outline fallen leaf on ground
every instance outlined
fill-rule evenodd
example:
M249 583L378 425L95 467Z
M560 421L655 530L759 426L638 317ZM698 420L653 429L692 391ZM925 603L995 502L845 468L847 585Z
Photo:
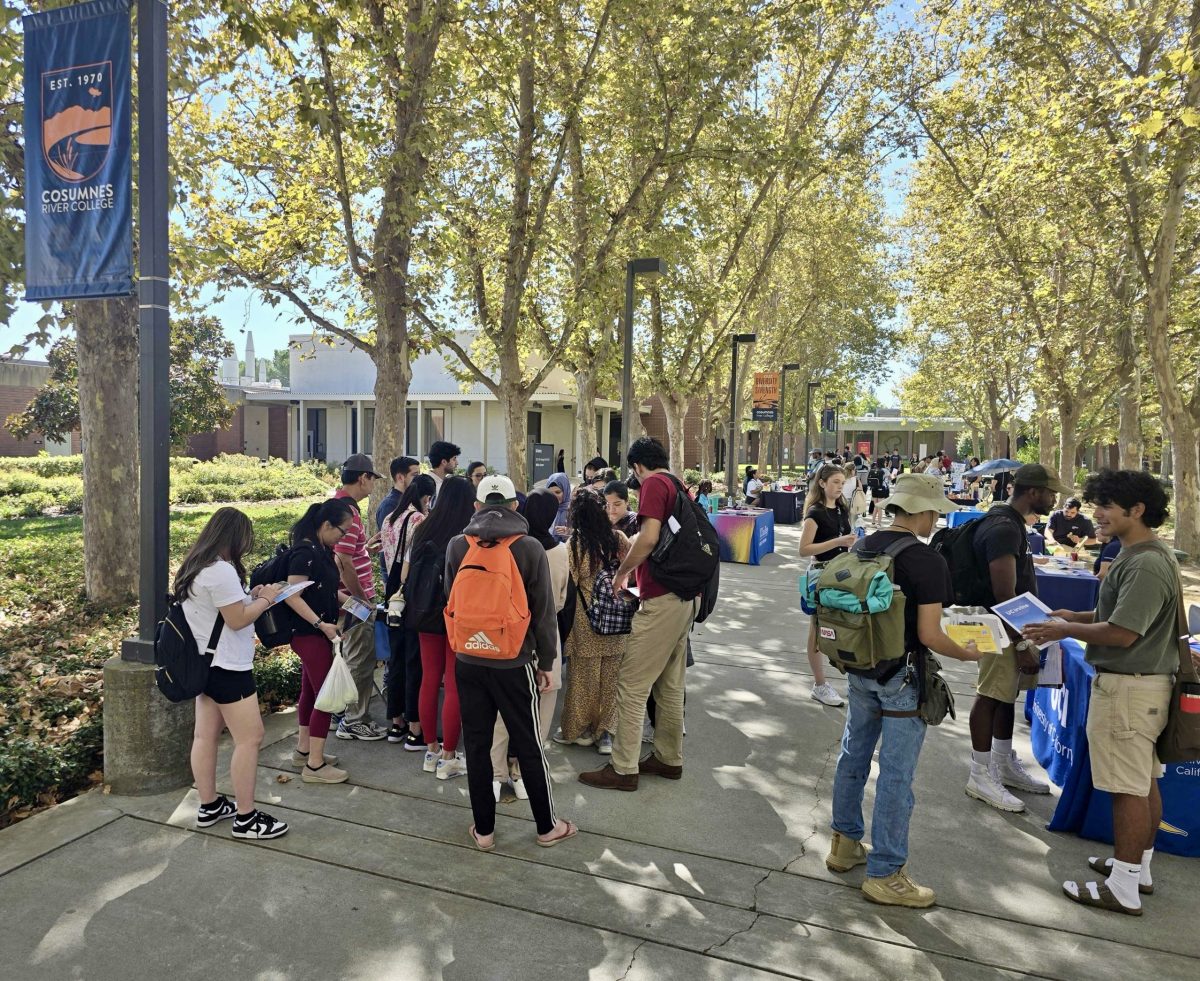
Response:
M276 781L277 783L284 784L291 782L292 776L288 774L284 773L277 774Z

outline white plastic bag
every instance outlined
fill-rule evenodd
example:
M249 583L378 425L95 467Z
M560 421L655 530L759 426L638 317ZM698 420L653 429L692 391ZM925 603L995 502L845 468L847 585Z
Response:
M340 639L335 642L333 662L316 698L314 706L318 711L334 714L343 712L349 704L357 700L357 689L350 671L340 652Z

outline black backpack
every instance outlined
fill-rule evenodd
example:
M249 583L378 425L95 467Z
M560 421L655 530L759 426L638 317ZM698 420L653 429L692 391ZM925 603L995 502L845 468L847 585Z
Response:
M685 600L702 599L694 622L704 622L715 607L719 588L720 552L718 535L703 509L691 499L678 479L668 473L677 490L672 516L679 527L674 531L668 522L663 523L658 542L648 560L653 578L663 587Z
M267 649L289 645L299 621L298 616L284 603L278 603L271 606L256 619L254 626L256 636L263 647ZM287 544L279 544L271 557L258 564L251 572L249 580L251 589L259 585L286 582L293 550Z
M877 467L873 467L868 471L867 482L868 489L872 491L877 491L882 489L883 485L883 472L881 468Z
M204 691L215 651L224 627L224 619L219 610L206 649L201 652L189 626L181 602L173 602L165 618L157 626L154 643L156 671L155 680L160 692L170 701L176 703L194 698Z
M1020 520L1020 516L1009 507L1001 507L990 511L983 517L954 528L945 528L936 533L930 543L931 547L943 556L949 566L954 588L956 606L992 606L995 602L991 582L990 573L979 560L975 547L976 537L986 522L1000 520ZM1023 543L1021 555L1029 549L1022 520L1021 525Z
M425 633L446 634L444 615L447 601L444 586L445 550L433 542L425 541L417 546L410 562L409 573L404 585L405 606L405 625L410 629Z

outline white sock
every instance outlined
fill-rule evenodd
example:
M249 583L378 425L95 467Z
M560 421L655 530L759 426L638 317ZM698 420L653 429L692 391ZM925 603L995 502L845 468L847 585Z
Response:
M1106 884L1113 894L1124 907L1131 908L1140 908L1141 904L1138 887L1141 870L1141 866L1137 864L1124 863L1114 859L1112 863L1110 874L1106 880Z
M971 756L973 765L977 765L983 768L987 768L991 760L991 754L987 751L976 751L972 750Z
M1153 885L1153 880L1151 874L1150 864L1154 854L1154 848L1143 851L1143 856L1141 864L1140 884L1148 887Z

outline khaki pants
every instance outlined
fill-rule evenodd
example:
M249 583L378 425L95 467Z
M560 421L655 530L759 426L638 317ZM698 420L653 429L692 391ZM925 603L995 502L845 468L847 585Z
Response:
M695 613L695 601L683 601L672 593L643 601L634 618L618 680L617 701L618 718L611 763L618 774L638 774L642 731L647 698L652 690L657 704L654 749L662 763L677 766L683 763L683 723L684 679L688 633Z
M373 606L369 619L349 630L343 640L341 652L354 680L358 694L357 702L348 707L343 718L347 724L367 720L369 703L373 692L373 681L376 664L375 631L375 610Z
M1156 754L1156 740L1167 723L1172 693L1172 675L1138 674L1130 675L1100 672L1093 681L1086 725L1094 788L1117 794L1141 797L1149 796L1152 781L1165 774Z

